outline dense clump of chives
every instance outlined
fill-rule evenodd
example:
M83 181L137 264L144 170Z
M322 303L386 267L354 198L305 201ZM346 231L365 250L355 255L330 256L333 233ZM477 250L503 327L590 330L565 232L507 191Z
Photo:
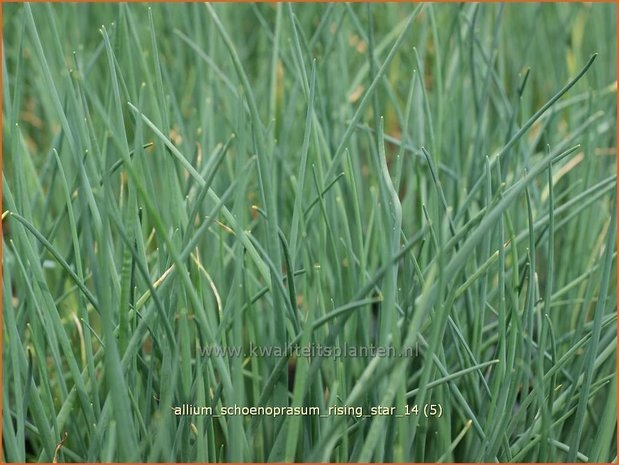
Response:
M612 461L616 453L616 117L615 5L328 4L8 4L3 6L3 402L3 458L10 461L152 461L515 462Z

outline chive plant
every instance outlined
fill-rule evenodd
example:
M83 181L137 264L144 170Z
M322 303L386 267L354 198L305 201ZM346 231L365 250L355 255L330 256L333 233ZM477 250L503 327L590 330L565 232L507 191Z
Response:
M2 269L2 451L5 461L269 462L274 461L387 462L616 461L616 90L616 4L588 4L33 4L3 4L2 105Z

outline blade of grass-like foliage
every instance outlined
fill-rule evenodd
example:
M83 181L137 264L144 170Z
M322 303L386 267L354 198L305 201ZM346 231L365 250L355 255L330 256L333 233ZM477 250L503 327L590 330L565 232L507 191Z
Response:
M500 150L490 157L490 163L493 167L497 161L501 160L510 153L511 149L532 126L564 95L584 76L595 60L597 54L593 54L585 65L574 78L570 79L568 83L558 91L541 107L537 110ZM471 187L468 196L463 205L466 205L477 191L482 185L482 178Z
M608 389L607 401L600 420L601 432L596 441L591 458L592 461L605 460L609 457L609 451L612 445L616 430L616 396L612 394L616 393L616 375L612 377L611 384Z
M112 295L104 290L109 285L109 281L102 275L101 270L111 270L113 266L108 253L109 243L106 239L111 234L110 219L110 211L115 211L111 205L111 196L107 196L109 208L102 217L102 226L95 231L94 237L96 241L101 244L101 249L96 257L96 266L93 270L93 281L98 294L102 300L101 305L101 311L103 331L103 339L106 346L104 361L106 377L110 387L110 393L105 405L112 405L113 415L115 420L112 424L116 427L118 446L117 456L122 460L128 461L135 460L138 456L137 433L135 427L135 421L129 401L126 396L127 388L127 379L122 370L120 351L114 332L116 324L112 309L114 305ZM119 85L116 72L115 59L106 29L102 26L101 31L105 42L109 68L113 89L113 97L117 115L117 123L124 127ZM124 153L128 155L129 147L124 131L116 129L124 135L120 137L123 144ZM124 327L120 331L125 333L120 343L126 344L127 323L123 322ZM110 190L109 181L104 184L104 190ZM120 310L126 312L128 308Z
M197 181L199 186L203 188L207 186L207 182L202 177L189 163L185 157L178 150L167 137L164 136L155 125L135 107L130 102L129 105L133 111L139 114L144 121L153 131L166 145L177 158L181 162ZM251 255L256 261L265 279L269 278L269 274L266 270L266 266L262 261L250 240L248 238L246 233L240 236L240 239L246 247ZM227 221L232 225L236 225L236 221L227 208L223 207L222 212ZM220 200L215 192L209 188L208 193L210 198L217 202Z
M268 216L267 223L267 242L266 247L272 263L279 268L282 262L281 257L280 244L278 238L278 213L275 198L277 186L273 184L273 178L270 164L273 160L269 145L265 140L264 128L251 85L234 45L213 7L209 3L205 3L206 8L220 35L233 62L235 70L241 82L249 106L251 117L252 134L258 155L258 175L260 191L264 200ZM273 310L271 319L276 341L283 345L286 341L285 310L285 301L279 293L273 292ZM283 405L287 404L287 391L284 386L285 376L282 381L276 387L277 395L276 402ZM274 286L279 280L279 273L272 268L270 276L270 283Z
M136 107L130 102L128 104L132 111L142 119L158 138L162 140L171 153L198 183L201 188L207 183L206 182L194 167L190 163L187 159L169 139L161 132L157 126Z
M571 437L569 443L569 451L567 456L567 460L572 461L576 460L586 416L585 412L593 379L594 362L598 349L602 324L602 316L606 306L607 293L613 261L611 251L615 243L616 233L616 209L613 196L610 224L608 228L607 239L604 249L602 273L600 281L599 298L596 304L593 318L594 324L592 331L591 340L587 352L585 363L585 374L584 385L580 392L578 407L576 413L576 421L571 430Z
M472 420L469 420L459 434L455 437L450 446L437 461L437 462L441 463L447 460L450 456L450 455L460 442L466 434L470 428L472 424Z
M8 351L8 355L3 360L2 368L5 379L12 379L13 394L15 399L11 408L8 401L10 390L5 388L2 393L4 406L2 416L3 433L6 432L8 438L6 442L6 460L25 461L25 417L24 413L28 407L28 395L29 389L24 387L30 385L33 376L30 370L26 371L28 361L23 346L12 305L9 299L11 292L9 285L12 280L12 271L10 267L3 265L3 325L5 329L4 337L8 340L8 347L3 349ZM8 255L8 247L3 242L3 253ZM15 414L15 421L10 417Z
M339 159L343 153L355 128L372 97L376 89L381 81L396 53L400 47L404 39L406 33L410 27L413 21L419 14L422 11L423 5L419 5L415 9L406 19L402 28L390 51L375 76L372 82L365 92L354 113L337 147L334 152L331 160L329 169L325 175L325 179L330 179L333 175L338 165Z
M37 56L41 64L46 85L50 92L53 103L70 146L75 153L76 145L74 136L68 121L55 84L52 78L52 73L49 67L37 29L35 24L30 5L25 2L24 9L28 28L33 40Z
M43 245L58 262L81 290L84 295L98 312L100 311L97 300L91 292L60 254L52 244L28 221L16 212L10 212L11 217L16 219Z
M291 223L290 238L291 261L294 269L294 265L296 261L297 247L299 231L299 224L301 220L303 194L308 160L308 155L310 139L310 135L312 128L312 120L315 90L315 83L316 65L314 61L312 69L310 90L307 109L307 115L305 125L303 142L299 169L297 186L296 187L297 191Z

